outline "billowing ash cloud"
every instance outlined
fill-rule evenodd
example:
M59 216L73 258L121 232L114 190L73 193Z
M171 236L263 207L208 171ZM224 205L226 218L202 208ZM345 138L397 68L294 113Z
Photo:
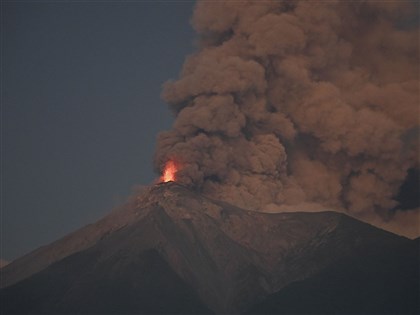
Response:
M163 97L177 115L173 129L159 135L154 166L159 173L167 160L174 159L182 165L177 177L179 182L196 188L213 197L228 201L242 207L264 211L280 211L298 209L337 209L369 221L389 221L397 204L394 200L409 168L418 168L419 138L419 33L417 17L418 3L402 1L231 1L221 2L203 1L197 3L192 22L199 35L199 50L186 59L179 79L165 83ZM408 215L417 216L419 211L411 211Z

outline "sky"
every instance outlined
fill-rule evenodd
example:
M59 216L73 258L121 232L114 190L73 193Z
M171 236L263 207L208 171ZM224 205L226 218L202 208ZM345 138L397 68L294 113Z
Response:
M2 147L1 258L10 261L98 219L110 212L112 208L122 204L135 186L150 184L156 177L151 167L157 132L170 128L174 117L160 97L163 82L177 77L185 58L194 48L194 34L190 23L194 2L190 1L84 2L74 1L2 1Z

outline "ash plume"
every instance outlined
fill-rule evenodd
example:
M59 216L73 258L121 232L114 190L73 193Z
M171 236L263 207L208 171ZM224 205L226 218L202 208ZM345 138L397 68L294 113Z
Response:
M173 129L159 134L154 162L156 171L160 173L168 159L181 164L176 180L215 198L225 200L241 207L273 212L327 208L342 211L381 226L388 226L404 235L418 234L418 210L400 212L395 198L410 168L419 168L419 40L418 3L409 1L228 1L222 2L198 1L191 22L199 35L197 52L187 57L179 79L165 83L163 97L176 115Z

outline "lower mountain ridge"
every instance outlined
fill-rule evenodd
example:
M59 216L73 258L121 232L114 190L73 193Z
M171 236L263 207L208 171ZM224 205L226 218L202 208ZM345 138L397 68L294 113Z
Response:
M36 250L1 269L1 314L233 314L419 314L419 243L382 230L340 213L330 211L313 213L301 212L269 214L241 209L220 201L212 200L176 183L172 182L153 186L135 200L96 223L85 227L49 245Z

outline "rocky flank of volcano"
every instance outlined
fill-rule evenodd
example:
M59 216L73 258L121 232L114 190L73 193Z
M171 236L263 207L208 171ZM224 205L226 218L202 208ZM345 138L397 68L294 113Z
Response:
M395 235L336 212L302 212L269 214L240 209L228 204L207 198L176 183L167 183L154 186L127 205L98 222L73 233L59 241L39 249L19 259L2 269L1 314L24 313L72 313L157 314L174 313L183 314L226 313L279 314L306 313L419 313L419 262L418 242Z

